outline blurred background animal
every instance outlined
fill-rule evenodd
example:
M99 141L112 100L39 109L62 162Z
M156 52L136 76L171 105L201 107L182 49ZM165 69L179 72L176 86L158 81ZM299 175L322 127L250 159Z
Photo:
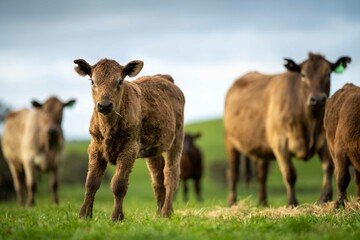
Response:
M15 111L11 111L5 116L2 143L3 154L9 166L11 173L18 203L24 205L24 192L27 192L26 206L31 206L35 204L36 180L36 170L50 173L50 177L49 182L52 193L52 199L54 203L59 203L58 192L58 185L59 165L61 164L64 145L65 142L61 125L63 116L63 111L64 107L73 106L75 102L74 98L65 103L61 101L56 97L52 96L43 103L32 101L33 108Z
M360 200L360 120L360 88L352 84L345 84L342 88L335 92L333 96L329 100L326 105L324 121L324 125L326 133L326 138L328 142L330 152L334 161L337 192L337 198L334 207L336 209L341 207L345 207L344 201L347 200L347 189L351 179L349 170L350 166L354 166L354 179L356 186L356 197L359 202Z
M199 147L196 146L194 142L201 137L201 133L192 134L190 133L186 133L184 139L184 143L182 156L181 161L181 170L180 177L183 189L183 199L186 203L189 199L188 194L188 187L187 183L189 179L194 181L194 188L197 200L202 202L201 189L201 180L203 173L203 163L202 154Z
M287 72L273 75L268 75L257 72L248 73L235 81L226 95L224 116L225 142L228 161L228 185L229 189L228 200L229 205L235 204L237 196L236 185L238 175L239 157L241 153L257 161L257 174L259 186L259 204L267 205L266 181L269 169L269 160L276 159L282 175L287 192L289 206L296 206L298 203L295 192L295 185L297 178L296 172L291 157L307 160L318 154L322 162L323 176L323 184L320 199L320 203L332 200L332 189L331 180L333 172L333 164L325 140L325 134L323 128L323 118L326 101L330 93L330 76L332 72L342 72L351 60L348 56L340 57L334 64L321 55L309 53L308 59L299 64L290 59L285 59Z

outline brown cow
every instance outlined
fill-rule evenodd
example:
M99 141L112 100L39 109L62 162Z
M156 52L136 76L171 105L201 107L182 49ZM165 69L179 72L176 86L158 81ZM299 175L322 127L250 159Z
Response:
M131 82L124 80L125 76L134 77L139 73L143 66L143 61L132 61L125 66L120 65L115 60L103 59L91 66L85 60L80 59L73 61L78 65L74 70L81 76L89 75L92 83L92 93L94 104L94 109L90 124L91 141L89 147L89 163L86 184L85 199L79 214L81 218L92 217L92 211L95 194L99 187L105 170L108 163L116 165L116 171L111 182L111 189L114 195L114 209L111 220L115 221L124 219L123 206L123 200L127 192L129 176L136 158L146 158L147 165L150 172L157 205L157 209L161 216L166 217L171 216L173 196L179 181L180 169L180 161L183 145L183 116L185 100L182 92L174 83L172 77L168 75L145 76ZM162 156L162 152L166 152L166 160Z
M18 203L23 206L23 193L26 185L27 193L26 205L31 206L35 204L36 178L36 168L42 171L51 173L49 183L52 190L52 196L53 202L58 203L58 176L59 166L61 162L64 143L64 138L61 126L63 111L64 107L73 105L76 100L71 100L65 103L61 102L57 97L51 97L43 103L32 101L33 109L24 109L8 113L5 119L4 124L3 137L2 141L3 153L8 164L11 172Z
M360 118L360 112L358 109L360 105L360 88L352 84L346 84L343 88L337 91L329 100L326 105L324 120L324 125L326 133L326 138L328 142L329 149L334 162L337 188L337 199L334 208L345 207L344 201L347 197L346 191L350 181L349 165L352 165L355 170L356 196L359 201L360 199L360 126L359 122Z
M332 194L331 180L333 169L331 158L324 140L323 121L324 106L330 90L330 75L340 63L344 67L352 60L348 57L342 57L334 64L326 60L323 56L310 53L308 59L299 65L289 59L285 59L287 72L275 75L266 75L255 72L249 73L235 81L226 96L224 119L226 149L228 157L228 180L229 188L228 205L236 203L236 182L238 177L239 153L244 154L257 161L258 166L259 198L259 204L267 205L267 199L265 186L268 172L269 160L276 158L287 190L289 206L298 204L295 194L294 188L296 180L296 172L292 162L292 157L307 160L318 153L322 162L324 175L323 180L323 187L320 202L330 201Z
M202 154L200 150L193 142L200 137L202 133L191 134L186 132L184 139L184 144L182 156L181 161L181 169L180 178L183 184L183 198L186 203L188 200L188 191L187 180L192 179L194 180L194 184L196 196L198 201L202 201L201 194L201 187L200 183L202 175L203 169Z

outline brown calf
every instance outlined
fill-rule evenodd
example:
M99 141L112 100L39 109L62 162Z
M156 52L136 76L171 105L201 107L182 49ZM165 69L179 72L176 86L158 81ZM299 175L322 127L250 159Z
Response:
M114 195L114 209L112 215L112 221L124 219L123 206L123 200L127 192L129 176L136 158L146 158L147 165L150 172L157 205L158 212L164 217L171 216L173 196L179 181L181 152L183 147L183 116L185 100L182 92L174 83L172 77L168 75L145 76L131 82L124 80L125 76L134 77L139 73L143 66L143 61L132 61L125 66L120 65L115 60L104 59L91 66L85 60L80 59L73 61L78 65L74 70L81 76L89 75L91 79L94 109L90 124L91 141L89 147L89 163L86 184L85 200L80 211L80 217L92 217L93 202L108 163L116 165L116 171L111 182L111 189ZM162 156L163 152L167 152L165 161Z
M226 149L228 158L228 180L229 188L228 205L236 203L236 182L238 177L239 155L244 154L257 161L258 166L259 198L259 204L267 205L266 183L269 163L269 159L276 159L281 171L284 183L286 187L288 196L288 205L298 205L294 189L296 181L296 172L292 162L292 157L307 160L311 158L314 154L318 153L323 165L323 187L320 202L330 201L332 194L331 179L333 171L332 161L325 142L323 127L323 117L325 104L330 88L330 74L339 65L345 66L351 59L347 57L342 57L334 64L326 60L323 56L310 53L308 59L299 65L289 59L285 59L287 72L275 75L267 75L256 72L249 73L235 81L226 96L224 119Z
M188 200L188 193L187 180L192 179L194 180L194 184L197 200L200 201L202 200L201 195L201 187L200 183L202 175L203 169L202 154L199 148L194 144L194 140L198 139L201 135L200 133L194 134L186 133L184 139L184 144L182 156L181 161L181 169L180 178L183 184L183 198L186 203Z
M51 173L49 183L52 190L52 196L53 202L58 203L58 176L59 164L61 163L64 144L64 138L61 126L63 110L65 106L72 106L76 100L71 100L66 103L62 102L55 97L51 97L42 104L36 101L32 101L33 109L25 109L8 113L5 119L4 124L3 137L2 141L3 153L8 164L11 172L18 202L21 206L24 203L23 198L23 191L27 188L27 196L26 205L30 206L35 204L36 178L36 168L42 171Z
M358 109L360 105L360 88L352 84L346 84L333 95L329 100L326 105L324 121L324 125L326 133L326 138L328 142L330 152L334 161L337 190L337 199L335 203L335 208L344 207L344 200L346 199L347 195L346 191L350 181L349 165L352 165L355 170L356 196L359 201L360 199L360 126L359 122L360 118L360 112Z

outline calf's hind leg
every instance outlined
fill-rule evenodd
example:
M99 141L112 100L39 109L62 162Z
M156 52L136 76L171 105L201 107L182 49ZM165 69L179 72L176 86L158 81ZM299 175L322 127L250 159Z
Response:
M158 157L147 158L146 161L151 177L153 190L154 192L157 205L157 211L159 215L160 213L164 203L165 197L164 176L164 158L161 156L156 156Z
M360 171L358 171L355 169L354 179L356 186L356 200L359 201L360 201Z
M334 157L336 158L334 162L335 164L335 171L337 190L337 199L335 203L334 208L337 209L341 207L345 207L345 205L344 201L346 200L347 196L347 188L350 182L350 179L349 164L348 160L344 154L338 154Z
M166 191L164 204L161 211L161 217L169 217L173 210L172 205L174 194L178 185L179 181L180 173L180 161L182 152L183 144L183 132L181 128L176 136L173 145L170 150L166 154L166 158L164 170L164 183Z

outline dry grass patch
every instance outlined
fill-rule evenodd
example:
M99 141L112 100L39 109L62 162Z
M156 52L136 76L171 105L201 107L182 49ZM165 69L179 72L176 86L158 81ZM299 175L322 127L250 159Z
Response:
M220 206L208 208L194 209L184 209L176 211L176 213L182 216L193 216L211 218L228 219L235 218L239 218L243 220L246 220L254 218L281 219L281 218L294 217L305 216L309 215L313 216L320 217L332 214L343 216L347 215L351 213L359 212L360 208L360 201L356 201L355 199L346 203L345 209L333 210L334 202L327 203L322 205L312 204L303 204L299 206L295 207L285 207L287 206L273 208L273 207L264 208L262 207L251 206L248 200L244 200L239 202L236 206L228 207L220 207Z

